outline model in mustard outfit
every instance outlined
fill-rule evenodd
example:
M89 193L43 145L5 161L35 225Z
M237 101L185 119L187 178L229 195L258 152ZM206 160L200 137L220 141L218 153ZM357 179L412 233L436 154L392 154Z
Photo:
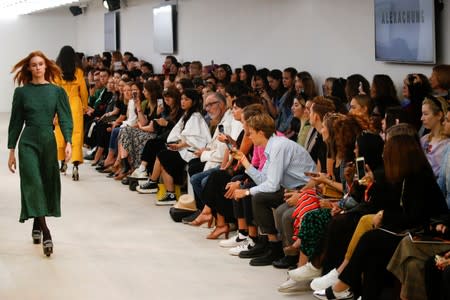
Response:
M61 185L59 173L55 138L53 130L53 121L56 113L59 117L60 126L66 142L65 155L67 161L71 156L72 119L67 95L64 89L51 83L55 78L60 76L60 70L56 64L51 61L39 50L31 53L15 65L12 72L17 72L14 79L20 87L15 88L8 132L8 146L10 150L8 164L10 171L15 173L16 167L15 148L20 135L19 150L18 148L21 195L21 204L20 223L34 217L32 235L34 244L40 243L42 234L44 255L50 256L53 251L53 244L50 232L47 226L45 216L61 217L60 202Z
M55 63L61 68L62 73L61 77L55 79L55 83L63 88L66 92L69 98L69 102L73 121L72 146L72 159L73 165L72 179L78 182L79 176L78 165L83 162L83 154L82 149L84 136L83 121L83 115L87 108L88 104L88 93L84 77L83 71L81 70L79 61L74 50L71 46L63 46ZM61 172L65 173L67 166L64 157L65 141L58 122L55 122L55 133L57 145L58 158L61 162Z

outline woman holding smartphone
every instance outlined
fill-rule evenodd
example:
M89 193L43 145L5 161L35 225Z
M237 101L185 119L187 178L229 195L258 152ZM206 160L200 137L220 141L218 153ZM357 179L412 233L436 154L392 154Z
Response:
M175 188L175 184L182 184L184 169L186 165L191 159L195 158L194 154L187 150L192 149L199 149L211 141L211 137L209 129L202 115L199 113L200 109L201 95L194 89L185 89L181 97L181 108L184 112L182 117L173 128L167 138L167 149L160 151L157 155L150 178L148 185L148 189L158 189L158 178L161 176L167 191L166 195L155 204L160 205L173 205L176 201Z

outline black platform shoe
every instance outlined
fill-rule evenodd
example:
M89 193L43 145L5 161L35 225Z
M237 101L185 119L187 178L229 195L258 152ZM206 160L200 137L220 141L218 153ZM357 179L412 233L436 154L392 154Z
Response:
M48 258L53 252L53 243L51 239L49 239L44 241L43 242L43 248L44 256L45 254Z
M75 181L79 181L79 175L78 166L74 166L73 169L72 175L72 179Z
M33 229L35 230L32 230L32 234L33 244L40 244L41 240L41 231L37 229Z

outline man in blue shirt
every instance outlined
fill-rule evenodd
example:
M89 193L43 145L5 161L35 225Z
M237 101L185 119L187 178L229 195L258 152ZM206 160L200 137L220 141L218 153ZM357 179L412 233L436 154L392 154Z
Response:
M247 196L251 196L252 202L254 221L259 228L261 233L268 236L269 243L259 243L256 247L265 248L261 252L263 256L252 259L249 264L256 266L267 265L284 256L282 249L282 243L278 240L276 227L272 209L275 209L284 202L284 189L293 189L306 184L309 179L304 173L307 172L314 172L316 168L315 164L308 152L298 144L284 137L275 136L275 123L268 113L258 114L245 120L246 129L247 133L255 146L260 146L265 147L265 155L267 159L262 170L260 171L253 167L244 155L238 151L234 152L234 158L239 159L246 170L246 172L257 185L249 189L238 189L234 191L234 196L237 201ZM254 257L252 256L244 256L246 251L242 251L239 257Z

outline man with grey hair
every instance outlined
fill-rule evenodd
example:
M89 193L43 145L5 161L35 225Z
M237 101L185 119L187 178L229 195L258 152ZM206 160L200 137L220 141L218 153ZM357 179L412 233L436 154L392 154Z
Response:
M201 209L204 205L201 196L203 188L206 183L208 177L211 173L219 168L223 160L226 148L226 143L220 142L218 138L220 134L219 128L223 127L223 133L230 135L235 141L242 130L242 126L234 126L236 125L230 109L227 108L226 99L221 93L211 93L205 98L204 107L210 118L212 124L217 124L211 142L201 149L199 149L194 153L199 159L194 159L189 162L189 175L191 176L190 181L192 185L197 203L197 207Z

